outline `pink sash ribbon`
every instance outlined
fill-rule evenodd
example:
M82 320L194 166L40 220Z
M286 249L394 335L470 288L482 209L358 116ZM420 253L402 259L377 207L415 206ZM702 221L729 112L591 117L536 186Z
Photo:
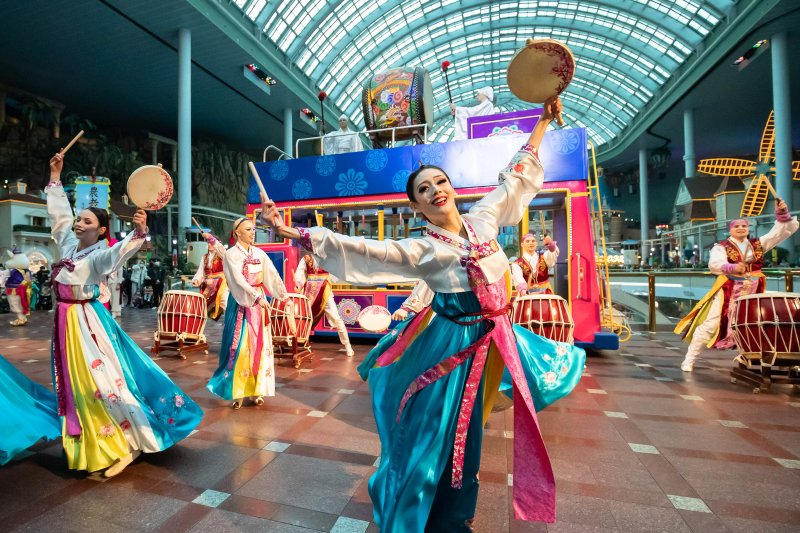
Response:
M488 331L474 343L424 372L411 383L401 401L397 416L399 420L406 405L412 396L428 385L444 377L475 355L465 386L459 411L453 453L452 487L460 489L462 485L465 445L469 425L491 342L495 343L513 381L514 417L514 465L513 502L516 519L549 522L555 522L555 477L539 427L533 402L517 349L516 340L508 313L499 311L506 309L507 297L504 279L489 284L477 260L495 252L498 248L487 243L479 245L473 229L465 222L472 243L469 256L463 259L471 286L480 304L482 311L480 320L488 321ZM378 360L393 357L398 342Z

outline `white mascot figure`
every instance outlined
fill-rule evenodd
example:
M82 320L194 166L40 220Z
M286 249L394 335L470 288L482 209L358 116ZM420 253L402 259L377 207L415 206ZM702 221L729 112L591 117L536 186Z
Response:
M8 251L9 258L5 264L7 271L7 276L5 289L11 312L16 315L16 319L9 322L13 326L24 326L27 322L27 317L30 313L31 280L30 263L27 255L15 247L12 251Z

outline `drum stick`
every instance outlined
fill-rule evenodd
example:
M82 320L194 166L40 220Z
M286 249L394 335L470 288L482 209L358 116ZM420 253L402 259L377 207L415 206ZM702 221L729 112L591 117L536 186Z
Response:
M66 154L67 151L83 136L84 132L84 130L80 130L70 142L62 149L58 152L62 155Z
M544 238L547 234L547 232L545 224L545 220L543 211L540 210L539 213L541 226L542 228L542 237Z
M444 74L447 92L448 93L449 103L453 103L451 92L449 84L448 73L447 73L450 66L450 62L446 60L442 62L441 67Z
M199 222L193 217L191 217L191 218L193 222L197 227L200 231L202 235L203 232L203 229Z
M267 201L269 201L269 197L265 189L262 181L252 161L247 163L250 170L253 175L257 185L261 193L266 197Z
M764 181L766 182L770 192L771 192L776 199L780 201L781 199L778 195L776 191L770 181L768 177L764 177Z

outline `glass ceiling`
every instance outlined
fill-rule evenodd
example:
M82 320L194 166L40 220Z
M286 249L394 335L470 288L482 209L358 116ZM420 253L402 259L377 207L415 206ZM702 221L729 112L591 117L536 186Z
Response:
M572 125L587 128L591 140L598 146L616 137L623 130L731 9L737 0L615 0L577 1L531 0L527 1L425 0L380 1L372 0L325 1L319 0L233 0L236 5L328 96L357 126L364 127L361 105L362 84L369 76L396 66L423 67L429 71L433 85L435 116L431 140L448 140L454 132L440 63L445 60L452 62L448 73L454 102L458 105L475 105L475 90L488 84L495 89L495 104L502 112L532 107L509 93L505 77L508 62L528 37L556 39L566 43L575 54L577 67L573 81L562 95L565 120Z

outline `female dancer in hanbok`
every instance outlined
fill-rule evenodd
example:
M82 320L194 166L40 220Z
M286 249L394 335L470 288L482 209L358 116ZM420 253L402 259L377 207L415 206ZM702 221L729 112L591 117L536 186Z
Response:
M222 338L219 365L207 386L210 391L224 399L231 401L234 409L242 408L244 398L253 397L255 405L263 405L263 396L275 396L274 357L268 312L267 293L280 300L286 299L289 294L272 262L263 250L254 245L255 227L252 221L245 216L235 221L233 230L237 240L235 245L225 251L213 236L209 236L208 242L223 258L224 275L228 283L230 295L225 315L225 324Z
M0 429L0 465L4 465L16 455L41 439L53 440L61 436L61 426L55 394L46 388L32 381L19 371L0 355Z
M361 284L394 283L423 279L435 293L431 308L436 312L422 331L420 325L430 315L421 312L377 360L368 377L372 393L373 409L382 446L380 466L369 482L375 520L382 532L469 531L476 507L483 421L497 392L505 362L513 379L515 406L514 508L518 519L553 522L555 518L555 480L534 411L569 393L579 381L585 361L584 350L546 340L510 323L506 275L509 262L496 240L500 226L516 225L543 183L543 171L536 152L548 125L562 105L557 98L547 101L542 117L527 142L499 176L500 185L461 217L454 202L455 192L444 170L426 165L410 174L406 189L413 208L429 220L425 237L386 242L340 235L321 227L307 229L286 227L273 202L263 201L264 218L283 236L296 239L319 258L321 266L344 281Z
M112 318L108 311L98 300L100 283L138 251L147 233L145 212L138 209L133 219L135 230L109 248L104 237L109 230L107 211L95 208L84 209L75 220L60 179L64 156L57 154L50 161L50 182L46 189L52 236L60 250L62 259L52 265L53 290L57 300L52 348L55 388L63 422L62 441L70 469L93 471L103 470L106 477L117 475L142 452L151 453L162 451L189 435L201 421L202 411L135 343Z

